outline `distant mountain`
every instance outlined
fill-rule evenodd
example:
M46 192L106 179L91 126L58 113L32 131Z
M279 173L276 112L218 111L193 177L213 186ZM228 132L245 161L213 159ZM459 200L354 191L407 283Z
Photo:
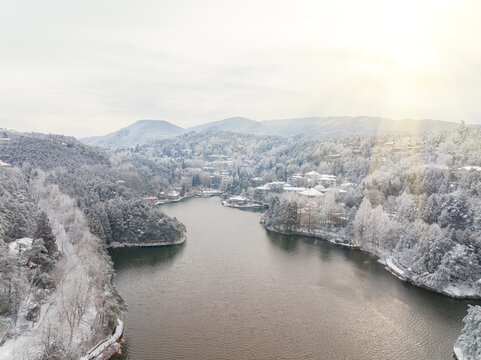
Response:
M286 137L326 139L338 138L353 135L367 135L371 136L401 133L410 133L415 134L427 132L452 130L458 127L459 123L426 119L422 120L407 119L403 120L393 120L385 118L364 116L346 117L338 116L334 117L314 117L285 119L265 121L257 121L241 117L234 117L218 121L211 122L185 129L172 124L166 121L154 120L140 120L129 126L108 135L81 139L84 143L105 146L124 146L143 145L155 140L174 137L188 131L202 132L207 131L227 131L259 135L273 135Z
M402 120L393 120L385 118L364 116L348 117L318 117L300 118L266 121L261 122L266 127L269 134L274 135L301 138L315 138L328 139L353 135L384 135L392 133L413 133L451 130L458 127L460 123L434 120L414 120L410 119Z
M139 144L144 144L154 140L174 137L185 132L185 129L166 121L160 120L139 120L129 126L107 135L103 136L99 136L89 137L81 139L84 143L93 145L104 146L133 146Z
M242 133L257 134L266 134L269 132L267 128L264 123L252 120L242 117L233 117L227 119L211 122L204 124L192 127L187 130L192 131L229 131Z
M299 138L306 138L329 139L354 135L384 135L392 133L414 133L450 130L458 127L460 123L434 120L393 120L385 118L364 116L348 117L338 117L317 117L299 118L264 121L260 122L241 117L236 117L204 124L190 128L189 131L229 131L259 135L272 135Z

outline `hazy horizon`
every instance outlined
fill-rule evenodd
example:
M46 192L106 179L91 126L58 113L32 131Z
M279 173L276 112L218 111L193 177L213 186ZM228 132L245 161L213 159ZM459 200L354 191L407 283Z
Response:
M13 128L0 127L0 129L23 132L36 132L48 134L52 134L70 136L81 139L100 136L100 137L114 133L119 130L130 126L140 121L164 121L184 129L187 130L196 126L237 118L241 118L258 122L264 122L288 120L298 120L312 118L330 118L355 117L388 119L396 122L401 121L422 121L426 120L435 121L443 121L455 123L459 121L455 121L432 119L410 119L406 118L400 119L396 119L366 115L352 116L345 116L340 115L336 116L309 116L293 118L284 118L264 120L259 120L243 117L245 116L233 116L226 118L204 122L191 126L184 126L165 119L138 119L128 123L124 126L116 128L106 133L79 136L74 134L70 134L48 131L37 131L30 129L21 130ZM475 126L480 124L471 124Z
M235 114L251 119L262 120L318 116L358 116L363 114L394 119L432 119L481 124L481 109L476 90L480 82L481 48L477 36L481 31L481 3L470 1L395 2L372 0L366 2L306 1L246 1L239 3L214 0L199 3L189 0L175 2L153 1L117 1L69 3L57 1L33 2L18 2L6 0L0 21L2 51L0 97L0 128L63 134L81 137L107 134L141 119L159 119L168 121L184 128L231 117Z

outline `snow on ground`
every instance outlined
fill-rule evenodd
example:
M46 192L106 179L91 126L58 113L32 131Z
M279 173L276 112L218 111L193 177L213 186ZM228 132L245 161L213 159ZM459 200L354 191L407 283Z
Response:
M27 340L25 336L21 336L14 340L13 339L6 342L0 347L0 360L11 360L15 358L17 348L25 348L25 345L23 345L26 341Z
M463 353L461 349L457 347L454 347L454 352L456 356L457 359L460 360L465 360L465 358Z
M390 257L386 259L385 263L388 268L393 271L399 276L404 277L405 273L405 271L395 264L393 258Z
M43 346L44 334L52 329L54 333L62 337L62 342L70 347L81 347L89 341L94 334L95 321L97 317L97 309L95 301L98 292L96 278L91 278L92 270L95 262L99 262L95 254L95 249L90 249L95 244L90 234L84 230L88 228L82 212L76 208L72 199L60 193L51 193L47 192L40 195L39 207L47 213L57 242L58 249L62 252L63 256L57 266L61 279L56 289L41 306L39 319L36 323L20 320L25 316L19 316L19 323L16 327L17 336L6 341L4 345L0 346L0 360L23 359L35 359L43 355ZM66 314L66 310L79 299L84 299L86 310L80 323L76 325L72 338L71 345L69 340L70 329ZM32 239L25 238L17 240L10 245L10 251L18 251L23 247L31 245ZM22 309L29 306L29 299L25 299Z
M33 239L29 238L22 238L13 241L9 243L9 252L12 254L16 255L27 250L31 249L32 245Z
M466 285L456 285L458 286L452 285L447 285L443 290L443 291L452 296L456 297L460 297L464 296L466 297L473 296L473 297L478 295L478 291L472 287L470 287Z
M89 360L94 359L102 354L102 352L106 349L111 345L118 341L122 335L124 326L123 322L119 319L116 328L115 332L108 338L107 339L102 341L89 351L87 355L83 356L80 360Z
M41 346L41 342L39 338L39 333L40 321L39 324L17 336L13 338L6 341L0 348L0 360L27 359L33 359L41 356L43 353Z

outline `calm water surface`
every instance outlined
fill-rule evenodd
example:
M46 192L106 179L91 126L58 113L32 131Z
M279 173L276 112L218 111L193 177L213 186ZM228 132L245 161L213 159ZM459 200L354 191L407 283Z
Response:
M268 233L258 222L260 213L222 207L218 198L194 199L163 207L168 214L176 217L187 226L188 241L183 245L166 248L136 249L117 249L111 252L117 274L115 284L128 304L125 334L126 344L122 358L134 360L185 359L408 359L452 359L452 347L461 329L468 302L453 300L401 282L385 271L375 259L360 251L341 248L322 241Z

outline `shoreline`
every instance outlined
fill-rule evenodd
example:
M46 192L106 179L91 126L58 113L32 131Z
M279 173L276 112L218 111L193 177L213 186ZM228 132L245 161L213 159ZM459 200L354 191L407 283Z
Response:
M459 348L455 346L454 348L453 346L453 356L455 360L464 360L465 358L463 351Z
M399 269L397 265L388 263L391 261L392 263L392 258L388 258L385 262L378 260L384 266L387 271L400 280L406 282L423 289L449 297L454 299L465 300L480 300L481 296L465 294L466 295L458 295L448 291L444 290L440 290L433 287L416 281L404 275L403 271Z
M409 270L398 264L390 257L383 259L374 253L364 249L350 242L344 242L345 238L336 234L336 232L328 231L321 232L297 231L286 231L278 230L265 224L261 221L262 225L267 231L279 234L286 235L302 236L321 240L336 245L349 248L361 250L371 256L374 256L379 263L389 272L398 279L415 286L450 298L462 300L480 300L481 296L472 295L458 295L442 290L436 289L410 279L405 273ZM108 248L141 247L156 247L171 246L183 244L186 240L186 236L172 242L129 243L114 243L106 247ZM83 357L79 360L89 360L98 359L106 360L110 359L116 355L120 349L122 341L120 336L117 341L106 347L98 356L103 357ZM464 360L462 352L459 348L453 347L453 357L457 360ZM89 353L98 348L100 344L109 340L107 339L95 346Z
M177 240L170 242L160 242L138 243L113 243L109 245L106 246L107 249L112 249L130 247L128 248L137 247L142 248L157 247L161 247L179 245L185 243L187 238L188 237L184 236L183 237Z
M117 318L117 325L112 335L101 341L88 351L87 354L80 358L80 360L90 360L97 359L102 356L102 360L103 359L110 359L120 351L120 341L122 337L124 329L124 322ZM106 354L103 353L108 351L108 353ZM104 355L108 357L105 358Z
M334 239L327 239L328 234L319 234L301 231L293 231L287 232L278 230L264 224L262 225L269 231L280 234L285 235L289 235L302 236L320 239L324 241L326 241L332 244L347 248L356 249L364 251L359 246L352 244L352 245L349 243L339 242Z
M299 231L293 231L289 232L281 231L269 226L262 224L267 230L276 233L286 235L303 236L317 238L328 242L335 245L359 250L365 252L371 256L374 256L378 258L378 262L381 263L388 272L400 280L413 285L414 286L439 294L455 299L462 300L481 300L481 295L459 295L443 290L437 289L425 284L416 281L404 275L401 269L394 265L390 266L388 262L391 258L384 260L381 259L376 255L356 245L351 245L337 242L334 240L328 239L321 234L311 233Z

